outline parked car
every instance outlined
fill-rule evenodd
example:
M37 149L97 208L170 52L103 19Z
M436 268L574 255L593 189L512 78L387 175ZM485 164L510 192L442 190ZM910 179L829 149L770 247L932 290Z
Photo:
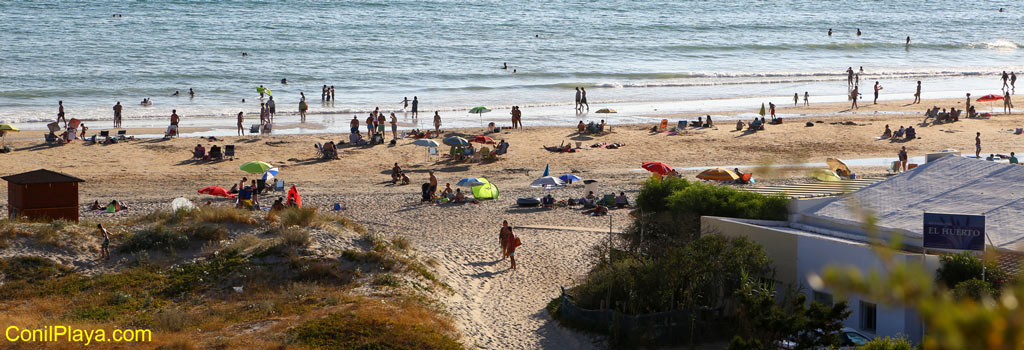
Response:
M845 326L840 332L841 344L838 349L845 350L852 350L864 345L871 341L874 337L854 329ZM780 349L792 349L796 348L796 343L792 341L785 341L781 344ZM821 349L827 349L826 347Z

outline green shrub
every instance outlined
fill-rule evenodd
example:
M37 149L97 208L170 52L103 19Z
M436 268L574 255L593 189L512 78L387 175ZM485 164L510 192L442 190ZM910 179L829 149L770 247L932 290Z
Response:
M638 208L645 212L659 212L669 210L666 199L673 193L682 190L690 186L690 184L686 179L671 177L667 177L659 180L653 178L646 180L636 198L636 204Z
M0 259L0 272L4 275L7 282L25 282L30 283L49 279L64 274L68 271L65 267L45 258L33 256L19 256L5 259Z
M209 241L220 241L226 239L228 236L228 231L224 226L215 224L197 222L189 225L182 229L187 236L194 240Z
M280 237L283 244L288 247L299 249L308 247L310 240L309 232L305 229L297 227L288 227L290 228L278 229L277 233Z
M291 332L299 343L312 348L345 349L463 349L459 343L426 320L412 319L406 307L406 312L396 313L385 310L358 310L351 312L331 314L324 318L311 321L294 328Z
M396 249L403 250L403 251L409 249L411 245L411 243L408 238L400 236L392 239L391 243Z
M958 283L953 290L953 295L957 300L971 299L976 301L980 301L985 297L990 297L997 294L998 290L994 289L991 283L989 282L978 279L972 279Z
M1001 289L1002 285L1009 279L1008 275L994 263L988 262L984 262L980 259L968 253L964 252L963 253L942 255L940 258L941 265L936 272L936 280L942 282L947 288L952 289L962 282L974 279L982 279L984 274L984 280L991 283L991 288L997 290Z
M118 246L117 250L122 253L132 253L142 251L154 250L168 252L172 252L176 250L186 249L189 245L189 237L183 233L172 230L161 224L157 224L152 227L141 231L136 232L130 236Z
M315 208L303 207L288 207L280 212L279 216L282 227L288 228L292 226L307 227L313 224L317 218L317 213Z
M910 350L914 348L910 341L904 337L877 337L865 345L858 348L858 350Z
M374 275L374 284L382 286L387 286L394 287L401 286L402 280L396 276L390 273L382 273Z

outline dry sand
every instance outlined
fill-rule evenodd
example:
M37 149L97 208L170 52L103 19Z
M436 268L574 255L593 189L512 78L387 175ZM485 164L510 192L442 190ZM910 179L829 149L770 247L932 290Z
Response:
M910 106L906 100L865 106L855 112L842 112L847 104L822 104L807 108L780 108L778 113L807 115L751 134L734 131L735 123L721 122L716 127L672 135L648 132L652 124L614 126L607 136L577 136L574 126L526 128L491 136L511 142L510 153L497 162L485 164L451 164L427 158L426 149L408 144L413 140L402 140L395 146L380 145L370 148L341 147L341 160L321 161L314 158L313 143L347 138L346 134L290 135L232 138L214 143L237 145L235 161L195 162L188 159L196 143L213 144L195 137L170 140L138 140L112 145L84 145L80 142L54 147L42 145L29 133L7 138L17 151L0 155L5 175L42 168L61 171L87 180L81 187L81 202L120 200L135 205L135 212L166 206L176 196L199 202L217 199L198 195L195 190L210 185L229 187L245 175L238 168L244 161L263 160L280 167L282 180L299 185L307 203L328 210L331 203L341 201L349 208L345 213L375 232L390 236L406 236L423 255L436 259L439 278L453 288L453 293L437 295L450 311L468 346L493 349L574 348L602 347L602 339L561 328L543 310L562 286L569 286L583 276L592 262L587 253L608 233L517 229L525 244L517 251L519 270L508 271L508 261L498 259L497 235L502 219L515 226L538 225L608 229L608 217L585 217L577 209L528 210L511 207L516 197L541 195L548 192L527 187L550 164L553 176L565 173L601 180L601 193L625 191L631 198L648 173L639 169L641 161L660 160L679 168L739 164L821 162L828 156L851 158L895 157L900 146L906 146L913 157L948 148L973 151L975 130L982 132L983 153L1010 153L1024 137L1006 132L1023 124L1017 115L972 119L944 125L920 125L924 106L962 106L963 100L945 100ZM502 199L475 204L430 206L419 203L419 184L427 180L427 169L435 169L441 183L455 183L463 177L487 177L502 189ZM904 143L875 139L885 126L916 125L920 139ZM584 149L576 153L550 153L540 146L580 141L585 146L599 142L627 144L621 149ZM388 173L395 161L410 173L412 186L390 186ZM583 196L582 187L550 191L559 199ZM621 229L628 223L624 210L613 211L613 229ZM476 130L453 130L448 134L475 135ZM879 167L853 170L862 173L881 172ZM840 121L853 121L858 125L833 125ZM805 121L824 121L805 128ZM762 179L776 174L754 173ZM664 116L674 123L681 116ZM689 179L696 172L683 172ZM6 197L0 200L6 211Z

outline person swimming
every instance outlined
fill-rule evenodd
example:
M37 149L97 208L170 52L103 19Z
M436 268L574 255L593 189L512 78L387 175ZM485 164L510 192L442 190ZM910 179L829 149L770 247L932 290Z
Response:
M829 28L828 32L828 36L830 36L831 37L833 33L833 32L832 28Z
M856 36L857 34L857 36L861 36L862 34L861 30L858 27L857 32Z
M179 96L180 94L180 92L176 90L171 96Z
M287 80L286 78L282 78L281 80L281 84L287 84Z
M507 63L503 63L503 65L502 69L506 69L508 68Z

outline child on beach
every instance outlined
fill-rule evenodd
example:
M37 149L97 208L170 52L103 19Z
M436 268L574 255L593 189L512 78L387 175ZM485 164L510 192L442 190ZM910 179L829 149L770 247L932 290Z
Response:
M109 249L109 242L110 244L109 236L109 232L102 227L102 224L97 224L98 232L102 237L103 241L101 245L101 256L100 260L110 260Z

